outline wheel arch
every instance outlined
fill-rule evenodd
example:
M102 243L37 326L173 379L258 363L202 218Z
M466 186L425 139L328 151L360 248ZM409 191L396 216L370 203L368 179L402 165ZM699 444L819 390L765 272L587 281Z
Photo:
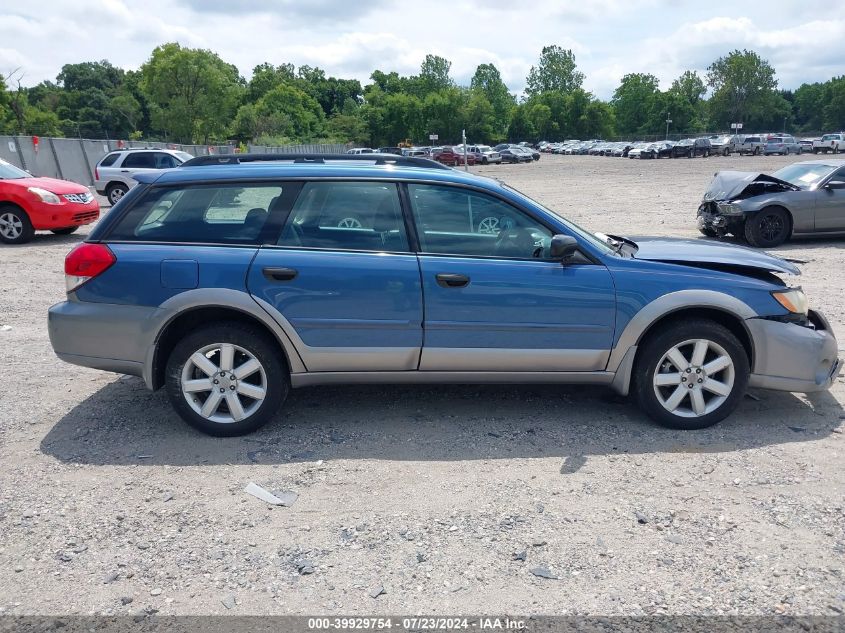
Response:
M149 348L145 362L144 375L148 388L157 389L163 386L166 365L170 354L177 343L185 334L198 326L218 321L234 321L255 326L267 334L278 347L292 373L305 372L305 367L293 344L283 330L265 314L261 314L259 307L246 305L241 301L226 302L224 298L185 306L175 312L159 327L153 343ZM247 296L245 300L252 301Z
M693 317L698 318L707 318L724 326L739 339L748 356L750 367L754 367L755 356L754 339L745 321L758 315L748 305L736 298L717 291L699 290L686 290L667 294L646 305L629 322L620 336L609 358L607 370L616 373L611 387L625 396L629 391L632 373L636 363L639 348L644 340L661 326Z

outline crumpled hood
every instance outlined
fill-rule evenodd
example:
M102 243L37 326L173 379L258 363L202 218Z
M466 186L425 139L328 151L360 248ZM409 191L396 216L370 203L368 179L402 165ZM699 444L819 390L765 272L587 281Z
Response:
M633 256L637 259L683 264L714 264L722 266L764 270L772 272L796 275L801 275L800 270L793 264L783 259L762 251L750 248L701 239L689 239L654 237L630 237L629 239L637 244L638 249Z
M770 175L757 172L723 171L716 173L704 195L704 202L730 200L740 195L746 187L756 182L766 182L780 185L789 190L796 190L800 189L793 184Z

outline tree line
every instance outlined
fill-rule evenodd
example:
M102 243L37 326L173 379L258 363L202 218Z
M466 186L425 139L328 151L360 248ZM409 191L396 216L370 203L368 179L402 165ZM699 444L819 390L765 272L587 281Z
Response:
M528 73L524 95L517 100L493 64L479 64L468 86L459 86L450 75L451 63L442 57L427 54L417 75L405 76L376 69L365 86L357 80L332 77L316 66L264 63L256 66L247 82L236 67L209 50L187 48L172 42L157 47L138 71L126 71L105 60L64 65L55 80L22 87L23 68L0 77L0 133L97 138L146 139L182 143L252 142L263 145L308 142L349 142L376 147L407 140L426 145L430 134L437 134L441 142L458 142L463 128L474 142L632 137L666 133L685 134L728 129L732 122L742 122L746 130L782 130L815 132L845 129L845 75L791 90L779 90L774 68L754 51L735 50L714 61L703 76L687 70L664 91L652 73L626 74L608 102L583 89L584 74L578 69L573 52L555 45L546 46Z

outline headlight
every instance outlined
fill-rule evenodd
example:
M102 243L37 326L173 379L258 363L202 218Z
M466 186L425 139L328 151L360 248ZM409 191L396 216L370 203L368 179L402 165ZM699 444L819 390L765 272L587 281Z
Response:
M717 205L720 212L725 215L737 215L742 214L742 209L738 204L730 202L732 203L720 203Z
M41 188L37 187L29 187L28 191L33 194L40 198L41 201L48 204L52 204L56 205L61 204L60 198L55 194L51 192Z
M805 294L801 288L793 288L788 290L772 292L772 295L777 302L791 313L807 315L808 311L808 302Z

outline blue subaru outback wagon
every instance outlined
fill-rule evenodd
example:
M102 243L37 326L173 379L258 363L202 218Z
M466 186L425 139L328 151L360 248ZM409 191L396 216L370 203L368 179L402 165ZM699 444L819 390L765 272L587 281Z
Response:
M176 169L138 177L139 182L66 258L67 299L49 310L49 334L56 354L70 363L143 377L150 390L164 386L175 409L186 422L207 433L224 436L248 433L270 420L292 387L345 383L586 383L607 385L622 394L633 393L643 410L660 424L691 430L719 422L737 406L747 386L802 392L828 389L838 372L837 342L824 315L809 309L803 291L782 280L800 272L790 262L759 252L709 241L605 236L588 233L503 183L446 168L425 159L384 156L291 157L248 155L197 158Z

